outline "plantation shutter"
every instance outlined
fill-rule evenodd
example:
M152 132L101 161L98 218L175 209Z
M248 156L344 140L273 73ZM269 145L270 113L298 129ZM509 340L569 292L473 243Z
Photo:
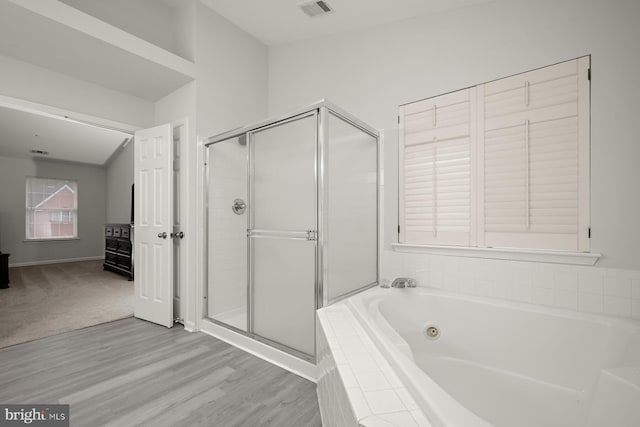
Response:
M474 156L475 150L475 89L467 89L402 106L399 113L400 129L399 155L400 161L400 204L399 215L400 233L399 240L403 243L414 243L448 245L475 245L474 192L472 188L475 170Z
M589 58L585 57L503 79L479 86L478 124L479 182L479 246L588 251L589 203L589 87L588 79Z

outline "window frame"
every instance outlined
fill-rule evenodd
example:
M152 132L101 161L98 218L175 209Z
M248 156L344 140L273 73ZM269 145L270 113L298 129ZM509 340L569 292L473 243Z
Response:
M481 253L490 257L491 249L497 249L501 252L508 251L533 252L589 252L590 224L589 202L590 198L590 116L590 55L521 73L501 79L400 106L399 111L399 210L398 248L409 248L413 251L420 247L439 248L446 251L447 247L462 249L468 248L475 249L475 254ZM485 86L497 82L521 78L538 73L542 70L565 66L575 61L578 94L575 102L577 107L576 113L578 134L577 140L576 159L578 166L577 188L576 193L578 198L577 219L575 238L575 247L568 245L561 247L553 245L553 239L545 239L544 233L531 232L524 241L535 243L530 245L512 244L492 245L485 242L487 233L485 229L484 176L485 171L484 158L484 124L486 118L484 108L485 95L484 90ZM424 241L409 240L405 238L406 224L404 218L405 203L403 194L405 182L404 172L406 167L404 160L405 138L404 115L405 109L418 104L436 103L439 98L444 98L463 91L470 91L469 99L477 99L477 105L472 109L475 115L469 124L472 156L471 163L472 174L470 208L472 212L469 228L472 234L467 245L454 242L439 241L435 243ZM524 240L514 238L514 242L520 243Z
M26 176L25 183L25 242L65 241L78 239L78 180L54 178L35 176ZM40 205L48 201L65 187L69 188L73 195L72 207L60 206L46 207ZM45 235L38 233L36 228L40 224L47 224L58 227L58 235ZM44 190L41 192L34 191L34 187L38 185L45 185L54 181L58 187L53 193L49 194ZM72 234L59 235L61 225L72 225ZM34 206L32 206L33 201L32 196L39 193L41 200ZM47 222L38 223L36 218L37 213L42 213L41 217L47 218ZM54 220L50 219L54 216ZM56 216L59 220L55 220Z

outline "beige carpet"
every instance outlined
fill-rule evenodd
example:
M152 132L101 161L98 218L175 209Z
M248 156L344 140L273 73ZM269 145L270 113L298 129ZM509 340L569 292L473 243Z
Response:
M133 315L133 283L123 276L107 271L103 271L101 260L70 263L10 268L10 289L0 289L0 348L85 327L128 317Z

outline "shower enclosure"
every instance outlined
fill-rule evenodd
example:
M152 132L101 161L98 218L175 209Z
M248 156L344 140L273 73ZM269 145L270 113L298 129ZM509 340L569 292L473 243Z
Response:
M215 323L309 361L315 360L315 310L378 282L378 132L329 102L321 101L282 118L259 123L209 138L206 143L207 217L207 282L206 317Z

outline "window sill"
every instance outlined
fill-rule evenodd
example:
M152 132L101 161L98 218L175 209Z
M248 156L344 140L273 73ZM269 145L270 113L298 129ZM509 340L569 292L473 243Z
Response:
M77 237L72 237L74 238L61 238L39 239L24 239L23 242L28 244L31 243L55 242L57 243L64 242L69 242L81 240Z
M458 247L450 246L436 246L395 243L391 245L393 250L397 252L416 253L420 253L436 255L453 256L521 261L542 262L561 264L583 265L590 266L594 265L602 254L596 253L562 251L548 251L527 249L495 248Z

